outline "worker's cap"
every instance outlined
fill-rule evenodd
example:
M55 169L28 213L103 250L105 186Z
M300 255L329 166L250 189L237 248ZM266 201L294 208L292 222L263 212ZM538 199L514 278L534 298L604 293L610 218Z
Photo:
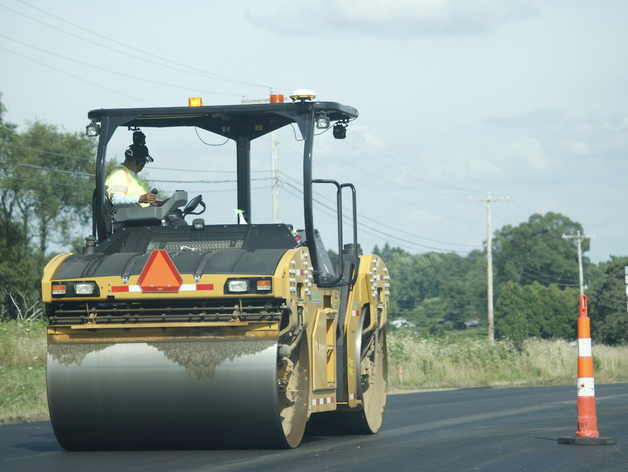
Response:
M136 159L138 165L146 164L146 162L153 162L154 160L149 154L147 146L143 144L131 144L125 152L125 158L132 158Z

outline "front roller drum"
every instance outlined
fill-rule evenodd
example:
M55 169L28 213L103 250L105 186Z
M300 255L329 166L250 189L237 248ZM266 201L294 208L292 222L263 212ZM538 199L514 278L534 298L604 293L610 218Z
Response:
M296 447L300 443L307 419L308 397L308 357L296 349L291 357L292 371L287 374L278 359L276 339L239 339L235 340L135 342L123 343L67 343L49 345L47 382L50 414L54 432L61 446L67 450L205 449L220 448Z

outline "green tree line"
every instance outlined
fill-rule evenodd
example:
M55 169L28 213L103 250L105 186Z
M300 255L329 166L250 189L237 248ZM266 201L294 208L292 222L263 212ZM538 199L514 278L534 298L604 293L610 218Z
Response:
M574 239L563 239L562 234L584 233L581 225L560 214L551 212L544 215L536 214L517 226L507 225L496 231L492 242L495 308L494 312L496 337L511 339L519 348L527 337L576 339L579 295L579 273L577 244ZM486 251L474 251L467 255L435 253L412 254L386 244L381 249L377 247L373 250L385 260L391 275L391 318L402 318L426 332L437 334L446 329L465 329L465 321L479 320L481 325L487 325L487 266ZM628 257L611 257L610 261L594 264L585 256L582 260L593 340L611 345L628 342L628 317L623 268L628 265ZM589 250L588 239L582 242L583 253Z
M96 143L82 133L65 131L55 126L36 120L27 123L21 132L16 124L5 121L6 109L2 103L0 94L0 316L15 318L31 316L39 309L41 275L45 264L54 249L72 247L79 233L76 228L86 228L90 223Z

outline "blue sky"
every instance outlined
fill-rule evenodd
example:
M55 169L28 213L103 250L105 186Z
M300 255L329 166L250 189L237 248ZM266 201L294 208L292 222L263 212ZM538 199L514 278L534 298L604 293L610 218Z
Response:
M243 98L267 98L271 89L286 94L301 87L316 91L317 99L342 102L358 109L361 117L350 125L346 141L336 141L325 133L315 148L315 177L351 181L357 186L361 242L367 251L386 242L415 253L432 250L460 252L481 248L486 238L486 207L480 202L468 201L467 197L510 197L510 201L493 204L493 229L522 223L533 213L559 212L582 224L586 234L595 234L588 256L596 262L627 253L628 230L626 177L628 173L628 62L627 1L374 0L298 1L188 1L112 1L101 3L72 1L0 0L0 89L8 120L21 125L36 118L74 132L85 129L88 110L98 108L186 105L188 96L202 96L205 104L239 103ZM199 146L196 135L161 137L147 132L147 143L156 161L147 173L165 193L183 187L210 200L207 222L232 222L234 203L228 191L234 184L216 182L233 178L232 144L217 147ZM297 190L301 176L299 146L291 129L279 132L280 212L282 221L300 226L302 212ZM259 221L270 221L270 139L264 138L254 146L255 214ZM334 220L325 210L316 218L326 241L334 241ZM130 137L124 135L113 143L121 157Z

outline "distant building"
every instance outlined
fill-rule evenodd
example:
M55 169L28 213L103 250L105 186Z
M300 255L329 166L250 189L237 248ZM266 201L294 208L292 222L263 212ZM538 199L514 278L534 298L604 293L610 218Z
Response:
M468 329L476 328L480 325L480 321L479 319L475 319L477 320L465 321L464 324L467 330Z
M407 328L411 328L416 326L415 324L408 321L404 319L396 319L388 322L390 323L390 324L399 329Z

